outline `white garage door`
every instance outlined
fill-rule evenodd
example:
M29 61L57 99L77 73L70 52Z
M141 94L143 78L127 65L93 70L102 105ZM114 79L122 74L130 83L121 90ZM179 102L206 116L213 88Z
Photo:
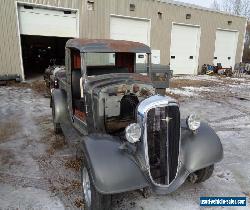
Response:
M18 13L20 29L20 33L26 35L40 35L45 36L68 37L78 37L78 31L77 16L76 12L71 11L55 10L50 9L38 8L31 6L26 6L20 5L18 8Z
M226 68L230 67L234 67L235 61L236 51L238 39L238 32L233 31L217 30L216 33L215 49L214 56L214 64L221 63L222 65L222 67L226 67Z
M124 40L140 42L150 46L150 22L149 20L130 18L111 16L110 23L110 37L111 39L120 40ZM144 63L145 59L145 55L137 55L137 63Z
M200 39L200 28L191 26L174 24L172 29L171 38L170 58L170 62L171 70L172 68L174 74L197 74L198 64L199 51Z

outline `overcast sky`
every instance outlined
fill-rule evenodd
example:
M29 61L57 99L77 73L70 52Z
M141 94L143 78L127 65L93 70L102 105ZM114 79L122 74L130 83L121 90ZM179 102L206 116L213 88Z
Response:
M184 2L193 4L202 5L200 6L210 7L213 1L214 0L179 0L177 1Z

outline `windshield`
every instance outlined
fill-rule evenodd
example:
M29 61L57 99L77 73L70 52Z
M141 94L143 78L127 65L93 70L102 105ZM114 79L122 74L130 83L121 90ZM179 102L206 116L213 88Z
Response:
M92 76L105 74L120 73L147 73L147 67L148 55L143 53L136 54L134 53L86 53L85 56L85 63L87 67L87 76Z

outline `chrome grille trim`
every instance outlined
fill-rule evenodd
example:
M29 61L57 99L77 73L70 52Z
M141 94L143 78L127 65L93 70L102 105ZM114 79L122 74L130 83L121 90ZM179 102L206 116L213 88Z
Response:
M175 106L179 108L178 103L177 105L176 101L169 97L165 96L155 95L157 96L148 97L150 98L146 99L140 103L137 109L138 113L137 118L138 118L138 122L140 122L143 130L143 135L144 155L146 161L146 165L149 176L153 184L157 186L167 186L171 185L176 178L176 176L178 173L179 168L180 164L180 144L181 146L180 138L181 134L179 133L180 134L179 139L179 148L178 161L177 170L174 178L171 182L171 183L165 184L160 184L155 182L151 174L149 157L147 132L147 117L148 113L151 109L159 107L159 108L166 107ZM181 131L181 129L179 126L179 130ZM168 170L168 174L169 176L169 172Z

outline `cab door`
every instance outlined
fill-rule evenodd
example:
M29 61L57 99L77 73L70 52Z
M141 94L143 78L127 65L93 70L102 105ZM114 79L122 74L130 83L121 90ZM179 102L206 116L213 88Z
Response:
M69 105L71 108L71 114L72 122L75 124L83 123L82 124L86 125L86 113L85 109L86 109L85 99L83 93L82 79L81 62L81 56L80 52L75 50L71 50L70 55L70 64L69 62L70 70L70 75L68 75L70 87L70 95L71 100L69 101Z

